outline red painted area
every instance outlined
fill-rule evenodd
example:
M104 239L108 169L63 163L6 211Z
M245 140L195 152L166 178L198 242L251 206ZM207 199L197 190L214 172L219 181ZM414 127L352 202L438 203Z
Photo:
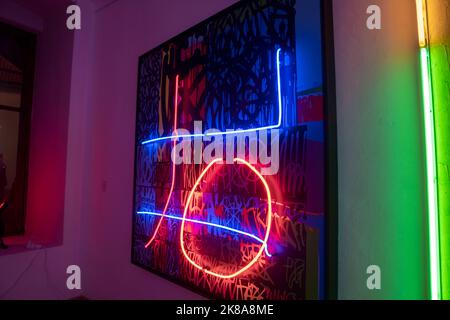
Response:
M323 95L310 95L308 96L304 96L297 99L297 119L298 123L302 123L314 121L319 121L323 120Z
M324 203L325 203L324 194L324 164L324 146L322 142L307 140L306 145L307 150L306 152L307 160L306 158L307 167L305 179L308 187L307 199L305 205L305 211L311 213L320 213L325 212Z

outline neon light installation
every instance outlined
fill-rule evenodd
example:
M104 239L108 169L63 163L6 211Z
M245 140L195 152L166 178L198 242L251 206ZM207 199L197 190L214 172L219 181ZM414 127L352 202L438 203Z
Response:
M244 231L214 223L195 219L185 218L184 221L212 227L225 230L246 236L252 238L258 242L263 244L264 246L265 253L268 257L272 256L268 250L268 245L266 244L264 245L264 241L262 239L255 235ZM162 215L164 214L154 212L144 211L138 211L137 214L144 215L150 215L168 218L168 219L172 219L182 221L183 219L182 217L168 214Z
M246 129L233 130L222 132L213 132L201 134L193 134L177 135L174 133L173 135L161 137L144 141L140 144L144 145L148 144L172 139L173 140L177 140L181 138L190 138L210 136L223 135L239 134L251 132L256 132L265 130L276 129L281 126L282 118L282 104L281 91L280 68L280 59L281 47L276 52L277 81L278 112L278 121L276 124L254 128Z
M434 300L439 300L441 296L440 271L439 234L439 217L438 213L437 180L436 157L435 132L433 98L431 79L431 68L429 46L429 41L426 0L416 0L420 52L420 56L422 80L423 109L425 133L426 151L426 169L427 179L428 213L429 242L430 277L431 289L431 298Z
M253 259L246 265L237 271L231 274L220 274L205 268L201 266L191 259L187 253L185 248L183 234L184 236L184 226L186 221L186 217L195 191L206 173L214 164L221 163L223 159L216 159L210 162L206 168L202 172L197 179L191 191L190 192L186 201L180 229L180 245L184 256L193 266L202 271L213 276L226 279L233 278L244 272L253 266L258 261L267 245L268 238L269 238L272 220L272 206L271 193L268 184L262 175L249 163L243 159L235 158L234 162L240 163L246 165L249 169L255 173L263 184L267 195L267 203L266 232L260 249Z

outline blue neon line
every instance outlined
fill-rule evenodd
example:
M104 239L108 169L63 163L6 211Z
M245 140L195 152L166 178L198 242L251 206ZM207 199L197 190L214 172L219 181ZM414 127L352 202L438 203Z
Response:
M280 66L280 55L281 49L280 47L277 51L276 56L277 62L276 60L277 66L277 88L279 111L279 117L277 125L277 127L281 126L282 118L282 102L281 93Z
M258 237L250 233L236 229L221 225L209 222L198 220L186 218L184 220L188 222L191 222L199 224L206 225L223 229L240 234L247 236L261 243L264 243L264 241ZM183 219L182 217L171 215L152 212L140 211L136 213L138 214L147 215L162 216L173 219L182 221ZM267 256L269 257L273 256L268 252L267 243L264 247Z
M165 140L171 140L169 139L176 140L177 140L181 138L188 138L203 137L206 135L204 134L188 134L184 135L176 135L166 136L149 140L142 142L142 145Z
M274 125L265 126L261 127L246 129L236 130L232 130L224 132L216 132L200 134L178 135L173 135L147 140L141 143L143 145L160 141L173 139L186 138L201 137L210 136L225 135L246 133L251 132L255 132L279 128L281 126L282 118L282 102L281 91L280 68L280 56L281 48L278 48L276 54L277 76L277 90L279 111L278 114L278 123Z

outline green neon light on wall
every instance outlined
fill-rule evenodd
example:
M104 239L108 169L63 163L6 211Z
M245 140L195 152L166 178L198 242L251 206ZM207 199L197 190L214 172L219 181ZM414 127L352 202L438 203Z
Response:
M433 98L431 86L431 78L429 52L427 48L421 48L420 53L422 80L423 109L425 132L426 154L428 206L429 247L431 297L434 301L441 298L440 289L440 270L439 247L439 219L438 210L436 160L435 136L434 125Z

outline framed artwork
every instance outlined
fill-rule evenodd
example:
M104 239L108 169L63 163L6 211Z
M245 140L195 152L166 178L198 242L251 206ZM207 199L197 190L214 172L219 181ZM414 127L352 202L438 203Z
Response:
M239 2L139 57L138 74L132 246L132 263L187 287L208 297L224 299L320 299L333 297L335 276L336 204L334 99L330 1L304 0L253 0Z

